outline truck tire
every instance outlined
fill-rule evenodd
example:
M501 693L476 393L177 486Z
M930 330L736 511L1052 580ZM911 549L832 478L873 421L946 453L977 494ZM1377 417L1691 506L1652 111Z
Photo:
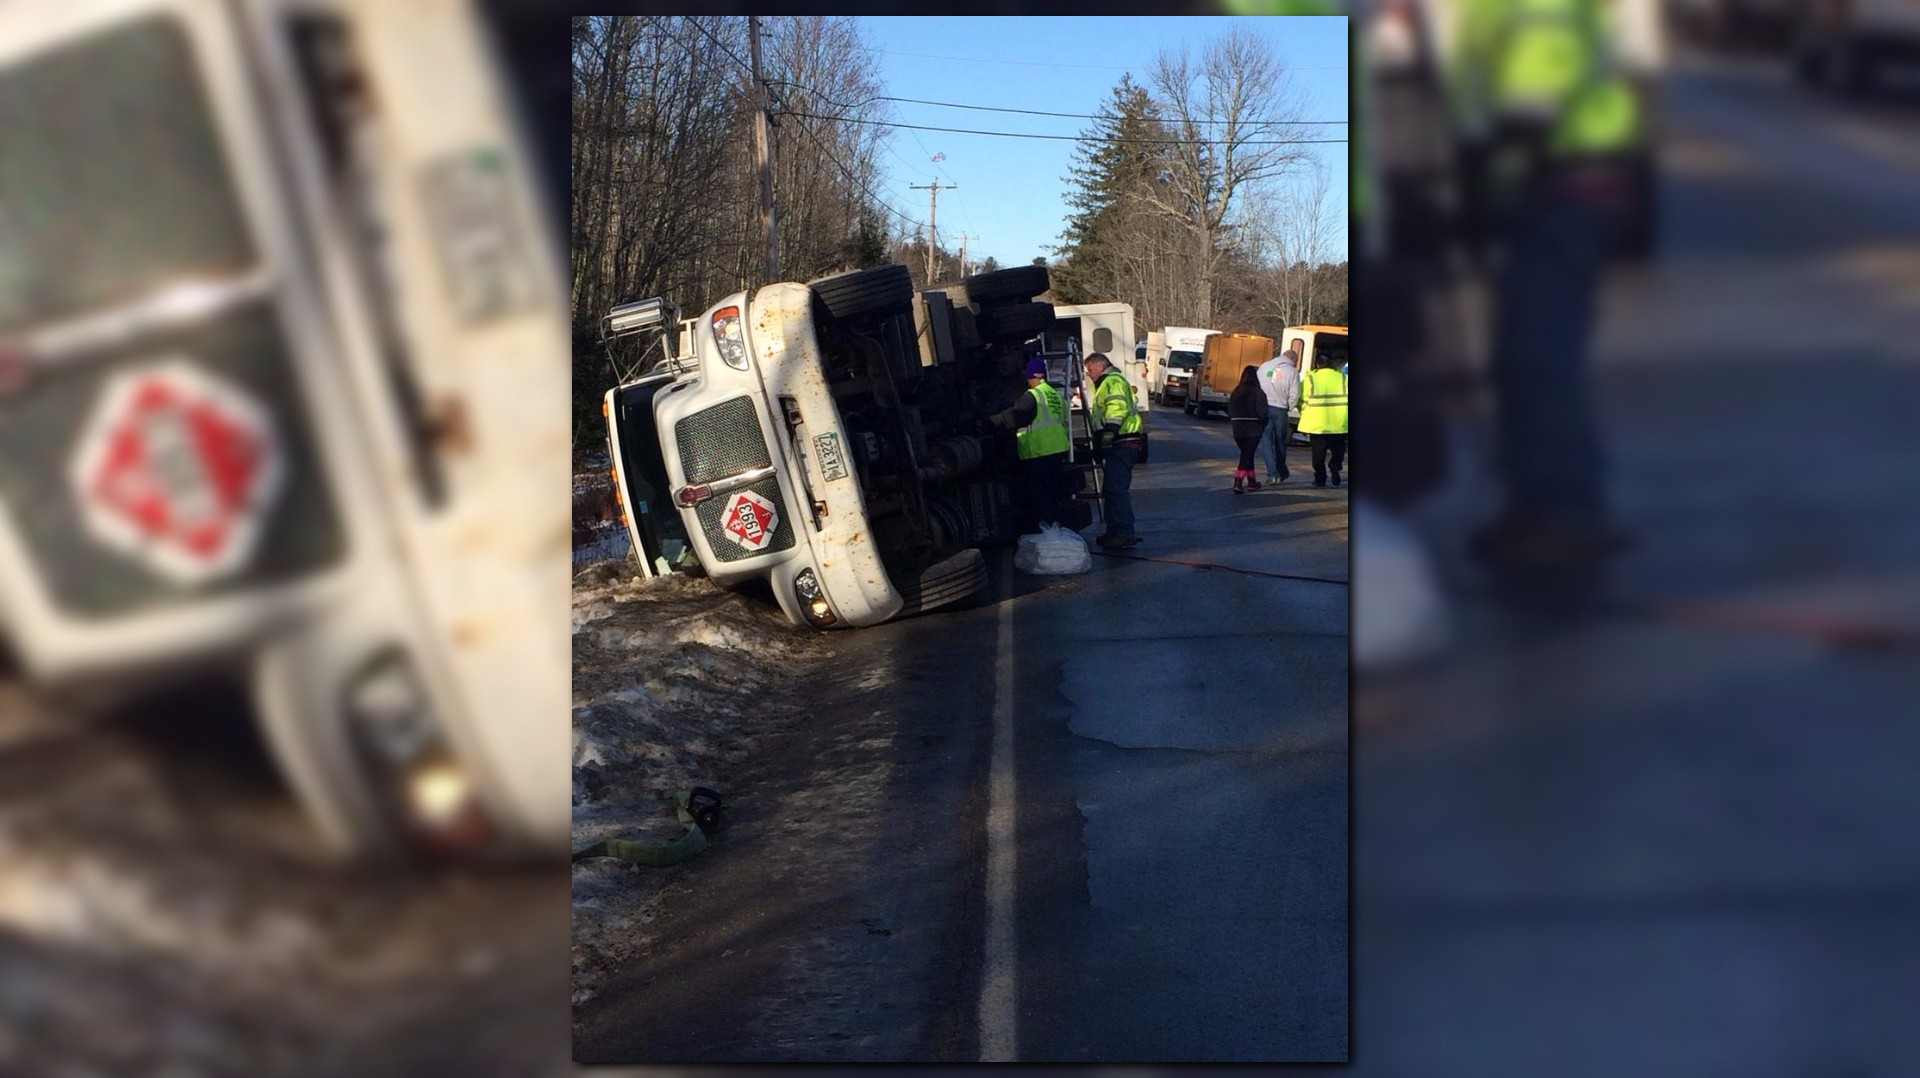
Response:
M1023 338L1034 335L1051 326L1055 320L1052 305L1036 303L1016 303L988 308L977 317L977 326L982 337L988 339Z
M896 583L905 604L897 617L904 617L926 612L956 603L976 595L986 587L988 579L986 561L978 549L969 548L922 571L914 581Z
M810 287L834 319L841 320L859 317L911 314L914 291L910 274L905 266L896 264L829 276L809 283Z
M1047 291L1050 284L1048 271L1045 266L1027 265L967 277L963 281L969 301L976 304L984 304L999 300L1025 300Z

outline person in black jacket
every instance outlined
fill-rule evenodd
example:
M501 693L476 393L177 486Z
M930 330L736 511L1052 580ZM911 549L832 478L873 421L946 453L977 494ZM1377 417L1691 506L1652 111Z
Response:
M1240 381L1229 397L1228 412L1233 437L1239 449L1239 459L1235 474L1233 490L1236 494L1244 493L1246 489L1259 490L1262 485L1256 478L1254 458L1268 419L1268 403L1266 395L1258 381L1258 367L1250 365L1245 367Z

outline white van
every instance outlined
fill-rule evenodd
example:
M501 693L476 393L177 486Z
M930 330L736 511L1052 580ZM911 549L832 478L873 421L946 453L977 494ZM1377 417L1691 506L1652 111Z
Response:
M341 852L484 855L564 849L569 835L568 414L568 296L529 160L530 140L514 127L500 67L467 5L367 0L68 0L0 6L0 341L26 358L27 377L0 396L0 623L28 678L45 686L126 687L227 669L248 678L271 751L328 844Z

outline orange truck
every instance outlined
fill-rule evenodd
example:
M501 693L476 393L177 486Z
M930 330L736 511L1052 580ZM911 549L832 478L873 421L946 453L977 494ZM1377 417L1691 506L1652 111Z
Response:
M1226 411L1229 396L1240 380L1244 366L1258 366L1276 355L1275 341L1268 336L1240 333L1220 333L1206 337L1201 364L1196 372L1186 406L1188 414L1204 414L1210 407Z

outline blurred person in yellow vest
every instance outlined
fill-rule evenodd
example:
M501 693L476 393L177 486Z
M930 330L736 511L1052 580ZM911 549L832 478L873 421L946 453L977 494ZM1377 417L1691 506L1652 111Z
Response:
M1606 507L1603 451L1591 386L1589 357L1603 264L1633 194L1635 150L1644 124L1637 90L1614 62L1602 0L1459 0L1449 94L1455 122L1489 200L1497 237L1491 367L1499 407L1495 457L1506 487L1504 511L1474 536L1474 552L1499 571L1584 574L1622 545Z

